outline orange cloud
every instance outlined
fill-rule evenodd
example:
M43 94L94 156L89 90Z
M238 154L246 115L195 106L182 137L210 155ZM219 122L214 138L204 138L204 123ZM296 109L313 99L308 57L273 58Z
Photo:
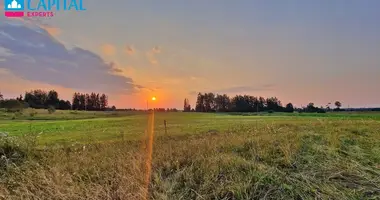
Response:
M109 70L108 71L113 74L120 74L118 75L128 74L124 72L127 72L128 68L127 71L125 68L121 67L120 66L120 65L115 62L112 61L112 63L111 61L107 67L109 67Z
M0 85L6 86L2 88L1 92L6 95L6 94L15 95L23 94L24 92L35 89L52 90L56 90L59 94L60 98L71 101L72 94L75 92L73 89L64 87L57 85L49 84L41 82L35 81L26 80L13 74L13 73L8 70L1 68L0 69Z
M101 48L103 53L104 54L108 56L111 56L115 54L116 53L116 49L113 45L109 44L104 44L104 46L103 44Z
M57 28L58 27L54 27L47 25L41 25L40 27L46 30L49 34L53 36L57 36L61 34L61 29Z
M129 66L124 68L123 67L123 71L126 75L131 76L135 75L135 69L133 67Z
M161 53L161 48L157 46L155 46L154 48L153 46L152 52L157 54L160 53Z

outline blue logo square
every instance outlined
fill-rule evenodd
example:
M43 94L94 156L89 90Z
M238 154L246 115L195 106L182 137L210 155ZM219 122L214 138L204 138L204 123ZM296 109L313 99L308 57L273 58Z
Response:
M4 0L4 9L7 11L17 11L24 10L24 0Z

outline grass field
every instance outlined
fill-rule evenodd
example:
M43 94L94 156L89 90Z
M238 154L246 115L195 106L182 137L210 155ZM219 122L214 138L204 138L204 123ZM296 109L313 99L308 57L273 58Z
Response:
M154 139L151 181L149 185L149 195L151 199L380 199L380 113L280 114L262 114L258 116L251 114L155 113ZM11 114L0 111L0 131L9 135L0 137L0 199L143 199L144 187L146 145L143 141L146 137L148 114L135 112L88 112L58 111L50 115L46 110L28 110L21 114ZM164 121L168 122L165 132Z

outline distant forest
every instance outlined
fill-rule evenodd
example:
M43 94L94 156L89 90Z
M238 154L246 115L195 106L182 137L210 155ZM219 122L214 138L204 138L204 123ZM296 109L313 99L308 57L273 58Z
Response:
M115 105L110 108L108 106L108 96L104 94L92 93L91 94L75 93L73 95L72 101L64 100L59 98L58 92L52 90L48 92L38 89L26 93L14 99L4 99L2 94L0 92L0 107L16 110L24 108L47 109L72 110L82 110L99 111L103 111L109 109L116 109Z
M15 98L8 99L4 99L0 91L0 108L4 108L8 111L16 112L21 110L25 108L46 109L53 110L57 109L60 110L79 110L98 111L117 110L115 106L108 106L108 96L104 94L94 93L89 94L85 93L74 93L71 101L67 100L60 99L58 94L55 90L45 91L40 89L36 89L25 93L25 94ZM179 111L175 108L154 108L155 111L160 112L176 112ZM142 111L135 109L118 109L124 111Z
M186 98L184 102L183 112L188 112L291 112L313 112L322 113L330 111L347 111L348 109L341 109L342 105L341 101L336 101L333 103L329 103L325 106L317 107L311 101L306 107L298 108L294 107L292 103L283 104L278 98L274 97L267 98L248 95L237 95L230 97L225 94L203 93L198 93L194 109L191 108L190 101ZM2 94L0 92L0 108L6 108L7 110L18 111L24 108L46 109L73 110L105 111L106 110L116 110L115 106L108 107L108 96L104 94L94 93L74 93L71 101L60 99L58 94L59 93L53 90L47 92L39 89L26 92L25 94L13 99L4 99ZM154 108L155 111L162 112L177 112L177 108ZM356 110L361 111L380 111L380 108L371 108L369 109L349 109L351 111ZM118 110L131 111L136 111L136 109L120 109Z
M308 103L306 107L299 108L295 108L292 103L288 103L284 106L278 98L274 97L266 98L262 97L258 97L247 95L237 95L232 97L232 98L225 94L203 93L198 93L195 108L192 109L188 99L184 99L184 111L187 112L292 112L296 111L301 112L305 112L324 113L330 111L346 111L343 109L341 109L342 105L341 101L335 101L334 104L329 103L324 107L316 107L313 102ZM380 111L380 108L372 108L366 110L375 111ZM359 110L357 109L349 109L352 110ZM331 108L334 106L336 108Z

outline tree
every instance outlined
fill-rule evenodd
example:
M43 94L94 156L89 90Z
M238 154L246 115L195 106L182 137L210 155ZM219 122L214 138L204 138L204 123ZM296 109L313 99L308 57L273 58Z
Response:
M85 106L86 104L85 110L93 110L92 103L91 98L90 100L90 95L89 94L85 94Z
M95 102L95 106L96 110L101 110L101 105L100 98L99 94L96 94L96 97L94 97Z
M190 112L191 111L191 107L189 103L189 100L186 98L185 97L184 104L184 112Z
M315 109L314 103L309 103L306 108L306 112L316 112L316 107Z
M79 97L79 110L86 110L86 101L85 94L80 94Z
M324 109L323 106L320 106L320 108L317 108L317 113L326 113L325 107Z
M71 105L70 101L61 100L60 99L58 108L62 110L70 110L71 109Z
M324 108L322 106L320 107L319 108L314 106L314 103L309 103L305 109L304 110L305 112L309 112L313 113L317 112L318 113L324 113L326 112Z
M104 94L101 95L93 93L90 94L74 93L72 101L72 105L71 105L73 110L106 110L108 106L108 96Z
M1 92L0 93L0 101L4 100L3 99L3 96Z
M286 106L284 111L286 112L293 113L294 111L294 107L292 103L288 103Z
M267 98L266 101L267 105L267 109L273 111L282 111L282 106L280 101L275 97L270 97L272 98Z
M240 95L236 95L236 96L232 98L231 103L231 105L232 111L237 112L247 112L249 109L249 102L247 102L245 98L243 97L245 96Z
M29 91L31 92L26 92L24 97L24 101L29 104L30 107L39 109L42 108L47 108L46 104L48 97L48 93L42 90L38 89L37 90Z
M80 106L80 104L79 93L74 93L72 103L72 109L75 110L79 110Z
M342 105L343 104L339 101L337 101L336 100L335 105L337 108L337 110L340 110L340 108Z
M266 99L262 97L257 97L249 95L237 95L232 98L225 94L221 95L212 93L198 93L195 109L196 112L231 112L229 111L238 112L258 112L267 110L268 111L284 112L285 108L282 105L281 101L275 97L271 97ZM294 108L292 104L288 104L288 112L294 112Z
M2 100L2 107L4 107L5 108L7 112L21 112L24 108L24 104L19 101L15 99L9 99L7 100Z
M326 110L329 111L332 109L330 107L331 103L328 103L326 106Z
M91 95L89 97L89 103L88 101L89 106L91 109L92 110L100 110L99 101L99 95L94 94L96 93L91 93Z
M59 106L59 102L58 93L56 91L52 90L50 91L49 91L47 95L47 99L45 104L47 105L44 105L48 108L50 108L50 106L52 106L56 108L60 107Z
M267 105L266 104L266 99L265 101L264 97L259 97L259 111L264 111L266 109Z
M21 102L23 101L23 98L21 94L20 95L18 98L15 99Z
M108 104L108 97L104 94L103 93L100 97L100 110L105 110L107 108Z
M203 111L207 112L211 112L215 111L215 95L212 93L205 93L204 96L203 106L205 110Z
M225 94L221 95L217 94L215 98L215 110L218 112L227 112L229 110L230 106L230 98Z
M195 111L198 112L205 112L204 101L205 98L203 94L199 93L198 94L196 104L196 106Z
M254 110L254 97L249 95L244 95L243 98L245 102L246 106L245 112L253 112Z

